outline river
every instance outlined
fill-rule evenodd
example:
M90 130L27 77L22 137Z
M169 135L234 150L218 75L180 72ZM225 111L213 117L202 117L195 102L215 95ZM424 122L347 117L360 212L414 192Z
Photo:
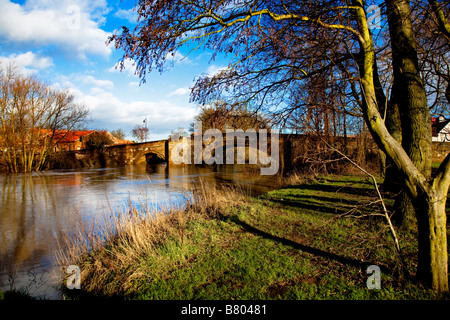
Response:
M214 183L219 186L238 183L248 187L253 194L264 193L274 188L276 184L272 177L248 173L242 165L230 165L202 167L186 166L169 166L162 164L149 166L131 166L119 168L86 169L78 170L59 170L21 174L8 174L0 175L0 186L2 191L0 201L0 291L25 289L32 296L42 299L58 299L62 296L57 288L60 272L55 259L58 235L72 228L76 219L89 220L103 219L107 214L122 211L130 201L135 206L154 206L183 205L193 187L202 180L206 183Z

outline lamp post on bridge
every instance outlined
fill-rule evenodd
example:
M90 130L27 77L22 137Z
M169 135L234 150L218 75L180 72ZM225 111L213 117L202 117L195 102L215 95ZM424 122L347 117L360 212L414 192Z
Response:
M148 131L149 133L148 124L148 117L146 116L144 120L143 121L144 125L145 123L145 130L144 141L147 141L148 139Z

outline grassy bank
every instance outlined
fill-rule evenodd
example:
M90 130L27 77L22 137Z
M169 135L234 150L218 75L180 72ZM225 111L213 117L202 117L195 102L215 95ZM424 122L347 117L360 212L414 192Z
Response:
M438 296L413 281L416 265L416 241L414 235L399 233L404 259L411 277L399 275L398 260L395 256L391 235L383 217L378 215L380 211L375 192L369 181L360 176L328 176L282 188L259 197L249 197L241 190L218 191L207 185L197 192L197 198L185 209L162 213L152 213L152 218L132 208L125 214L120 215L108 229L98 237L81 232L84 240L73 246L68 255L60 257L61 265L77 264L82 271L81 290L66 292L69 298L117 297L131 299L366 299L431 299L448 298L448 296ZM368 277L367 266L377 264L382 270L380 290L369 290L366 285Z

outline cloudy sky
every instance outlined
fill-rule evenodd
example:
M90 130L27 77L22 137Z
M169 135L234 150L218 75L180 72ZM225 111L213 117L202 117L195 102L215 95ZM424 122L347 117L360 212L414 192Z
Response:
M161 75L157 72L147 75L147 82L139 87L139 79L134 73L132 63L128 64L126 70L120 72L115 66L123 53L106 44L106 40L114 31L122 26L134 27L135 23L134 1L106 0L32 0L22 1L0 0L0 63L13 61L22 72L35 75L46 82L71 91L76 97L77 101L87 106L93 121L88 124L89 129L105 129L110 131L122 128L126 134L127 138L131 139L131 129L138 124L143 124L143 120L147 117L151 140L164 139L174 130L179 127L188 128L198 110L196 105L189 103L189 93L195 77L204 73L213 73L226 65L225 61L216 60L210 63L210 54L202 50L185 56L188 52L177 52L173 69Z

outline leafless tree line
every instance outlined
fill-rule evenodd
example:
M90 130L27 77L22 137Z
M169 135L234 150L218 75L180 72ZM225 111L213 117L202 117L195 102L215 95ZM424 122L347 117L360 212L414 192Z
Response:
M20 74L14 65L0 67L0 160L9 172L26 172L43 169L47 162L49 155L54 151L54 147L57 142L54 138L56 130L71 130L81 125L87 119L88 109L82 105L75 103L74 96L67 91L56 89L33 76ZM58 135L62 140L62 135Z

